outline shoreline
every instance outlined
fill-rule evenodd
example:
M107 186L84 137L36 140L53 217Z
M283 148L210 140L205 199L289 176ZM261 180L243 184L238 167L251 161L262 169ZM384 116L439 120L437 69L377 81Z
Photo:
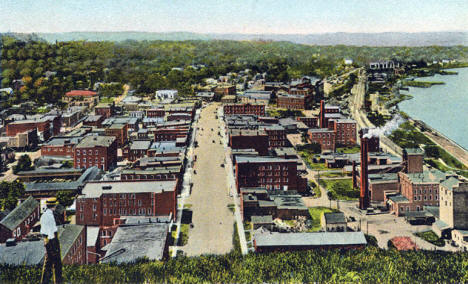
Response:
M422 120L418 120L413 118L407 113L404 114L408 117L408 121L412 122L419 131L429 139L442 148L459 161L467 167L468 167L468 150L441 132L441 131L434 128ZM412 98L406 98L397 103L397 107L400 112L399 104L404 101ZM426 88L430 88L437 84L432 84ZM456 68L466 68L468 67L454 67ZM407 95L405 94L400 94L401 95ZM416 87L415 85L411 87ZM455 68L451 67L450 69Z

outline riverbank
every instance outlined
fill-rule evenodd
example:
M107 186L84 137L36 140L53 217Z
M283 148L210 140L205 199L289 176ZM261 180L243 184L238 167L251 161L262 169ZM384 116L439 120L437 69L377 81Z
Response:
M438 81L433 82L427 81L423 81L407 80L409 81L404 81L403 84L405 86L421 88L429 88L433 86L434 85L444 85L445 83L446 82Z

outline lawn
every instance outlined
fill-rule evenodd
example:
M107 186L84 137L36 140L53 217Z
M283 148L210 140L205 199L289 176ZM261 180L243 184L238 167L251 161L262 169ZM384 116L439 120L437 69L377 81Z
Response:
M311 232L315 232L320 230L321 228L321 218L322 214L327 213L336 212L340 212L339 210L326 207L312 207L310 208L309 209L309 213L311 217L312 221L312 223L311 228L307 231Z
M431 229L430 231L415 233L415 235L419 237L428 242L440 247L443 247L445 244L444 240L439 238Z
M356 200L359 196L359 189L353 189L352 184L352 179L346 178L348 179L328 180L320 179L320 182L322 186L326 187L327 190L333 195L334 199L341 200Z
M324 171L326 172L320 172L320 176L321 178L324 177L336 178L337 177L346 177L346 175L344 173L340 172L328 172Z
M183 246L187 244L188 242L189 228L189 224L181 224L179 237L178 244L179 246Z
M347 146L345 147L337 147L336 150L337 153L348 153L348 154L352 153L356 153L360 152L360 147L358 146Z

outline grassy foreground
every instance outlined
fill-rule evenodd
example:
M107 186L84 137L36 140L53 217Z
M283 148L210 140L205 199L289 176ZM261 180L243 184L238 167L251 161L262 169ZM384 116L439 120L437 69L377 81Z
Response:
M235 253L218 256L207 256L172 259L166 262L140 262L135 264L121 265L112 265L64 266L64 281L75 283L192 283L208 282L225 283L293 282L324 282L409 283L464 282L468 281L468 253L447 253L427 251L398 252L394 250L383 250L373 247L369 247L363 250L342 251L336 250L322 251L289 252L273 254L250 254L245 256ZM37 267L16 267L0 266L0 282L19 283L38 283L40 279L41 268Z

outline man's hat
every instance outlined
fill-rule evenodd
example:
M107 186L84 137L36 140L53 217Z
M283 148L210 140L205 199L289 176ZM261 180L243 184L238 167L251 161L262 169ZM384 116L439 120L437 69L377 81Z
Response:
M47 199L46 204L48 206L54 206L58 204L57 199L56 197L51 197Z

